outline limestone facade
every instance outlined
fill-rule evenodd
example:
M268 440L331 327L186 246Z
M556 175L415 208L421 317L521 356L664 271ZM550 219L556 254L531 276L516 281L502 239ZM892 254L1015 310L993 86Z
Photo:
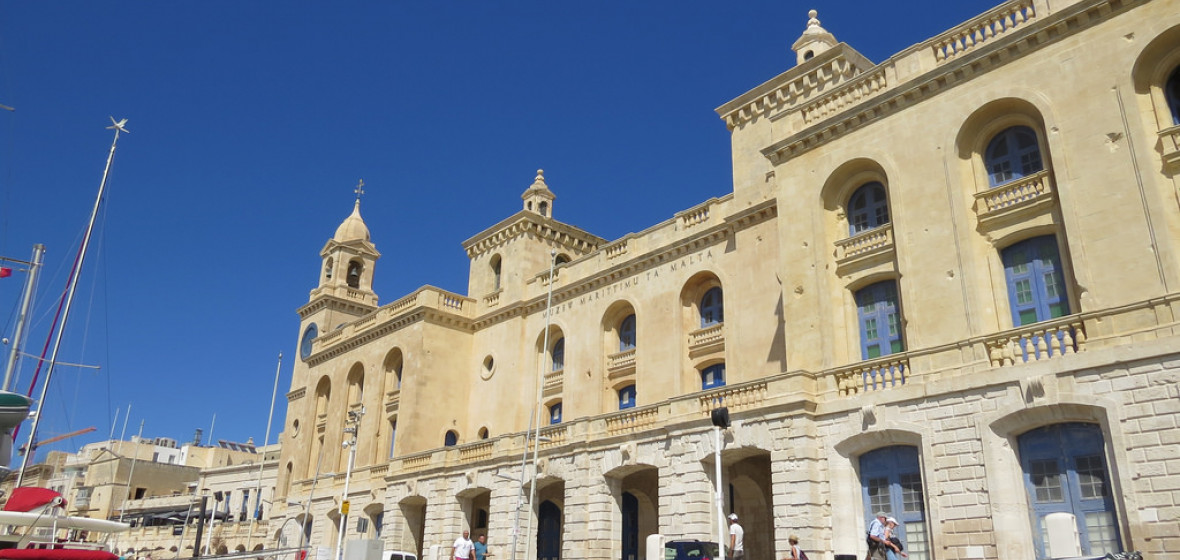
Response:
M302 525L311 545L332 547L339 538L381 538L386 547L445 557L460 531L485 534L500 557L648 559L641 544L648 534L716 540L711 411L725 405L734 419L721 444L723 511L740 515L749 559L783 556L788 535L797 534L813 559L865 552L864 527L877 509L900 518L912 559L1047 558L1043 518L1054 511L1075 514L1084 554L1136 548L1161 559L1180 550L1180 392L1180 200L1180 9L1170 0L1013 0L875 65L822 27L816 13L794 46L799 64L717 109L732 134L733 190L622 239L606 240L557 220L557 197L540 171L522 196L523 209L462 243L471 262L467 295L427 286L384 305L371 288L380 256L357 206L323 248L319 283L300 310L299 342L278 466L272 536L295 543ZM350 468L345 429L356 429L355 464Z

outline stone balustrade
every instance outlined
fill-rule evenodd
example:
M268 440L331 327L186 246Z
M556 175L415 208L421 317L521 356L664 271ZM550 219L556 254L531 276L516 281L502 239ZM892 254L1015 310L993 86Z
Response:
M608 356L608 373L614 373L634 369L636 362L636 349L632 348L627 350L613 354Z
M648 406L641 408L635 408L610 415L606 419L606 432L610 435L616 435L645 430L659 424L661 407L657 406Z
M1019 27L1032 22L1036 17L1033 0L1023 0L1016 2L1010 2L982 15L939 36L931 41L935 59L941 64L960 56Z
M733 412L761 406L765 400L768 386L767 381L735 385L711 390L697 397L700 410L707 416L714 409L722 406L727 407Z
M628 242L627 238L607 246L605 249L605 253L608 259L613 259L625 255L627 252L628 246Z
M494 292L485 296L484 297L484 304L489 307L493 307L498 305L500 297L502 290L498 290Z
M476 443L463 446L459 448L459 460L464 463L486 459L491 457L493 452L494 447L493 442L489 440L485 440Z
M706 203L677 214L677 217L681 228L686 229L709 221L711 203Z
M832 93L819 97L799 108L805 124L811 124L835 114L846 108L854 105L888 88L885 66L878 66L873 70L862 74L835 89Z
M1086 339L1084 324L1078 316L1071 316L1056 320L1038 323L1014 329L989 337L986 342L990 366L995 367L1003 367L1030 362L1048 360L1084 350Z
M897 353L884 357L847 366L834 371L832 377L836 382L838 393L845 396L852 395L873 390L881 390L904 385L910 368L910 356L906 353Z
M1053 188L1050 173L1047 169L1025 177L975 194L981 218L986 217L1021 206L1028 206L1040 200L1044 200L1053 195Z
M1180 170L1180 125L1164 129L1159 132L1162 148L1162 157L1165 167L1173 173Z
M893 229L891 223L859 233L844 239L836 241L837 250L837 261L842 264L847 261L858 257L893 248L894 244Z

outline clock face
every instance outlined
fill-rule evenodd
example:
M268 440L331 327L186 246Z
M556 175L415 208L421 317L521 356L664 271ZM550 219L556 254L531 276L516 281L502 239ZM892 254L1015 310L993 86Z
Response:
M301 358L305 360L308 359L312 351L312 342L318 335L318 329L316 323L311 323L304 332L300 344L300 352Z

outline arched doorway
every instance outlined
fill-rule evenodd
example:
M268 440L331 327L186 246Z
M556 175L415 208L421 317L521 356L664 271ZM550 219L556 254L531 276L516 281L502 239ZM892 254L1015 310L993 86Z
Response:
M537 546L538 560L560 560L561 550L561 534L562 514L560 508L551 501L547 500L539 505L538 512L539 521L538 525Z
M622 553L621 560L637 560L639 556L639 499L629 492L623 492L621 512L622 514L621 541Z

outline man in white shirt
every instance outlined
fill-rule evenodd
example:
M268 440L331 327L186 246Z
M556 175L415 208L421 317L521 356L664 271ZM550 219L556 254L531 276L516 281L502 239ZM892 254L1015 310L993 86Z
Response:
M464 530L461 537L457 538L453 546L453 558L457 560L473 560L474 544L469 538L469 531Z
M729 522L730 546L733 560L743 560L744 556L744 547L743 543L744 537L744 530L738 522L738 517L736 513L731 513L728 518Z

